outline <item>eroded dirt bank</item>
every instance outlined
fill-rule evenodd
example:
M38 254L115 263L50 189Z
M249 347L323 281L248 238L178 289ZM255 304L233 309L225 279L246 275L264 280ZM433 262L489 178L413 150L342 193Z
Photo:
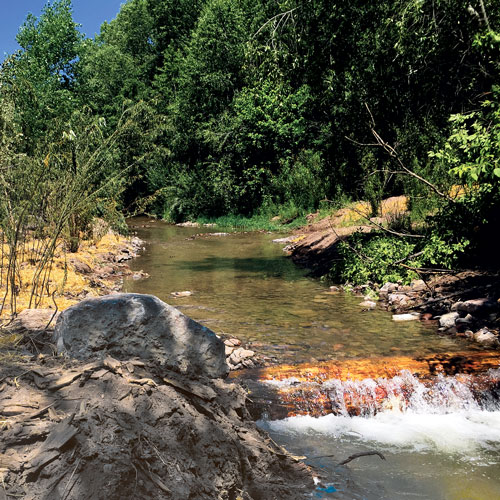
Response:
M2 363L0 379L0 394L3 431L0 446L1 494L29 499L168 499L289 499L300 498L313 487L310 472L304 464L297 462L256 426L245 408L246 395L239 385L218 380L189 380L172 372L160 371L136 359L121 362L109 357L102 361L90 362L64 361L60 358L40 356L31 361Z

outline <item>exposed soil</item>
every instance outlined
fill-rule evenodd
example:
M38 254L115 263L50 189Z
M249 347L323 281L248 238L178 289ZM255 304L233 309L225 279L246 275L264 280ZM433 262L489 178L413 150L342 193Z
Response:
M314 487L308 467L293 458L256 427L245 407L246 395L241 386L220 380L187 380L172 372L159 371L139 360L119 361L109 358L96 362L74 362L43 355L32 360L3 363L0 376L0 395L3 432L0 447L0 495L36 499L176 499L299 499Z
M309 224L295 231L296 237L285 249L295 263L310 270L310 275L318 277L324 275L330 270L332 260L337 257L337 244L355 232L370 232L379 226L387 223L406 213L408 200L405 196L390 197L380 203L380 217L371 217L371 206L365 202L360 202L348 208L340 209L331 215L320 220L316 220L318 214L310 214L308 218Z
M76 273L82 276L84 282L87 286L81 289L66 292L66 297L80 300L89 296L102 295L121 290L124 277L133 275L134 279L140 279L148 276L141 271L133 273L128 265L127 261L137 257L144 245L143 241L136 237L128 239L116 235L112 245L95 246L79 252L69 258L70 267Z

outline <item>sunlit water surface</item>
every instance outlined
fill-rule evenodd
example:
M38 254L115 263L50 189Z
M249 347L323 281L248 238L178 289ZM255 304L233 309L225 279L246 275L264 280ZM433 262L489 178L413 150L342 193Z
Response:
M329 292L328 286L305 276L305 271L298 268L284 256L281 244L271 243L276 234L254 233L233 233L226 236L210 236L215 230L207 228L183 228L143 219L134 219L130 226L147 242L146 251L131 264L134 270L143 270L151 276L143 280L126 280L124 291L153 294L219 333L232 334L247 342L254 342L256 349L277 357L281 361L299 362L314 359L334 359L399 355L429 354L467 349L469 344L435 334L435 326L425 326L419 322L396 323L386 311L379 310L362 312L361 302L364 298ZM171 293L190 290L193 294L187 297L174 298ZM202 232L207 234L193 238L197 234Z
M140 258L131 263L133 269L146 271L151 277L141 280L128 279L124 285L124 291L154 294L219 333L233 334L281 362L292 362L400 355L420 355L471 349L470 344L435 334L435 326L426 326L419 322L395 323L387 312L381 310L362 312L360 297L329 293L327 286L306 277L304 272L283 256L282 247L271 242L276 235L261 233L232 233L226 236L202 234L216 232L207 228L182 228L140 218L132 220L130 225L147 244ZM396 407L370 416L352 417L344 415L315 418L306 416L271 422L263 419L259 424L294 454L310 457L309 462L323 471L326 492L319 489L311 494L315 498L470 500L500 500L500 409L493 404L480 407L463 393L443 404L443 397L431 395L423 401L413 401L402 411ZM388 460L383 461L376 456L362 457L343 467L335 465L350 455L368 449L382 451ZM189 297L175 298L170 294L187 290L193 292ZM327 458L313 458L321 455L335 455Z

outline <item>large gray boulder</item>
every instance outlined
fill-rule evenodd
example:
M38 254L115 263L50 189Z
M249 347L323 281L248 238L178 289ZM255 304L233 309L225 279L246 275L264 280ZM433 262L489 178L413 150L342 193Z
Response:
M58 352L80 359L109 355L119 359L134 357L150 360L157 364L192 377L206 376L212 378L226 377L229 370L226 361L224 343L210 330L186 316L175 308L163 302L155 296L139 294L114 294L98 298L87 299L63 311L57 321L54 334Z

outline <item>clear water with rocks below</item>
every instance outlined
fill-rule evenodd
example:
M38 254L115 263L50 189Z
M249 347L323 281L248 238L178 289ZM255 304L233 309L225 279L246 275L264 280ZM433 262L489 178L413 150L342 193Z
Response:
M329 293L327 286L306 277L304 272L283 256L282 245L271 243L276 234L232 232L225 236L211 234L222 230L209 228L181 228L141 218L131 220L131 228L148 243L141 257L130 264L133 269L146 271L151 277L139 280L129 279L124 283L124 291L153 294L219 333L232 334L282 363L309 362L317 360L406 355L410 356L477 349L464 341L436 335L434 326L426 326L419 322L394 323L389 313L381 310L362 312L361 297ZM326 488L311 493L314 498L473 500L500 499L500 409L494 403L479 407L463 390L443 404L443 394L448 394L450 382L436 386L442 397L431 394L426 398L412 401L403 410L397 406L373 415L354 417L343 415L314 418L306 416L271 422L263 420L259 424L293 453L310 457L335 454L330 458L309 460L323 472ZM382 461L377 456L359 458L343 468L334 465L350 455L368 449L381 450L388 460ZM191 290L192 295L174 298L171 293Z

